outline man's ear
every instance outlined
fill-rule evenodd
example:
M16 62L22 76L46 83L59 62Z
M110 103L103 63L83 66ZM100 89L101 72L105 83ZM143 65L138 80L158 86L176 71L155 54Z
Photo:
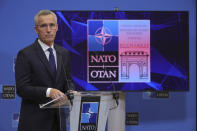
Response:
M58 30L58 24L56 24L57 28L57 32Z
M34 26L34 29L37 34L38 34L38 31L37 26Z

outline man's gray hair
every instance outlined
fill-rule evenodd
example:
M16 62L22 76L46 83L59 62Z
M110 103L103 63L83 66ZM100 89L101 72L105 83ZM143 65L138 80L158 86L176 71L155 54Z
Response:
M38 20L39 16L47 15L51 15L50 14L54 16L55 21L57 24L57 17L55 13L49 10L40 10L34 17L34 24L37 25L38 25Z

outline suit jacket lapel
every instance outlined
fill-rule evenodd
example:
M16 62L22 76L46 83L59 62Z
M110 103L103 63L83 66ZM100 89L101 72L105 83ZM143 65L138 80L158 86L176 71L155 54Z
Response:
M60 75L62 63L62 58L61 54L58 49L58 47L57 49L55 44L54 47L56 51L57 61L57 68L56 81L57 81Z
M37 53L37 54L41 61L44 65L46 68L46 69L53 80L55 80L55 78L54 78L50 68L50 66L45 54L42 49L37 40L36 40L34 44L35 46L35 50Z

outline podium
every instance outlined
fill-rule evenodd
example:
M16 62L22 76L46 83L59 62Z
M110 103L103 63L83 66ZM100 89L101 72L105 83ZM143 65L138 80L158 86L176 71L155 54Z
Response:
M48 103L40 105L40 108L58 108L59 110L60 120L60 127L61 131L105 131L107 121L109 112L113 110L116 110L117 107L116 102L113 97L113 92L103 92L99 91L89 92L75 92L74 90L73 94L74 94L73 104L72 106L69 100L61 100L61 97L54 100L48 102ZM116 129L120 131L124 129ZM122 126L121 122L119 126ZM124 119L122 123L124 124ZM120 122L116 122L117 124ZM110 131L109 128L108 131Z

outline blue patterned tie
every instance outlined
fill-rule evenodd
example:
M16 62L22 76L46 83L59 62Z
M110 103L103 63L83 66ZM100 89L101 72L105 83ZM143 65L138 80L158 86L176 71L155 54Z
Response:
M48 48L49 53L50 51L49 58L49 62L51 69L51 70L55 79L56 76L56 69L55 58L53 53L53 49L52 48Z

